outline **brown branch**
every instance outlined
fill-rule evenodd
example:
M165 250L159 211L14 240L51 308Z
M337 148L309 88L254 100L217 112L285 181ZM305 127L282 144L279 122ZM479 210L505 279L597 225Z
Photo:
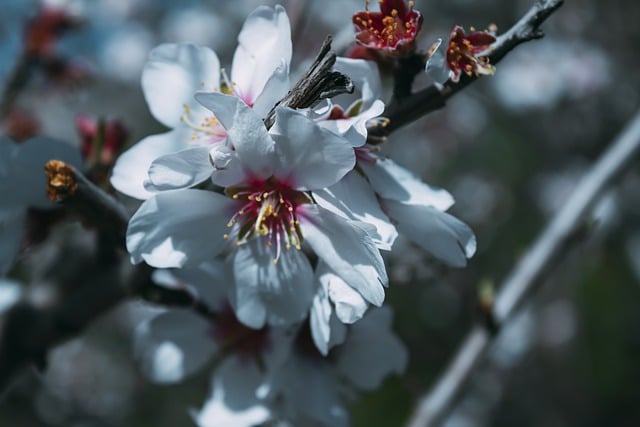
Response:
M582 179L565 203L514 267L501 286L490 314L492 322L475 326L463 341L452 360L428 394L421 398L418 407L409 424L410 427L434 427L442 422L463 388L468 381L483 358L494 336L515 316L527 297L538 289L545 274L549 272L552 265L560 260L563 252L575 241L574 237L585 217L604 189L630 165L632 160L640 153L640 111Z
M293 108L305 108L313 106L320 100L333 97L345 93L352 93L354 89L353 82L346 76L339 72L331 70L336 60L336 54L331 51L332 38L329 35L325 40L318 54L309 69L289 93L271 109L264 121L267 128L271 128L275 120L275 111L278 106L285 106Z
M380 140L399 128L443 107L449 98L479 78L463 75L458 83L446 82L444 86L433 84L409 96L395 99L386 109L383 115L389 119L388 126L382 127L373 125L367 126L371 143L379 143ZM563 4L563 0L539 0L512 28L498 38L489 49L487 56L492 64L498 63L504 56L518 45L531 40L541 38L543 34L539 27L545 20Z

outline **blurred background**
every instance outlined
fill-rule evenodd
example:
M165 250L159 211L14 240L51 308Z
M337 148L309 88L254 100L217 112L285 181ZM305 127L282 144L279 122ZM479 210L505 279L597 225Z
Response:
M576 183L639 106L640 60L638 56L640 3L632 0L570 0L543 25L547 37L520 46L497 65L495 76L482 79L452 99L446 107L393 134L382 150L433 185L448 189L458 201L451 212L471 226L478 237L478 251L464 270L447 269L401 237L387 259L391 282L386 299L395 309L395 330L409 348L410 360L406 375L388 379L381 390L363 395L352 407L353 426L400 426L409 416L416 398L426 391L440 373L475 320L480 283L499 283L550 218L560 208ZM498 339L444 426L449 427L516 426L639 426L640 418L640 169L638 161L602 198L593 211L593 228L555 267L541 289ZM56 58L64 58L61 72L32 79L15 105L35 119L40 133L79 144L81 139L75 124L78 113L118 120L128 129L128 144L164 129L149 114L140 87L140 73L149 51L159 43L189 41L212 47L225 65L230 65L239 29L250 10L271 1L63 0L46 2L65 7L81 23L63 34L55 45ZM210 378L205 374L176 386L150 385L140 376L133 358L131 336L134 325L154 311L149 304L131 300L99 319L80 336L52 350L45 371L31 373L18 380L0 403L1 426L191 426L187 409L200 407L209 390ZM293 72L300 74L327 34L335 35L335 49L347 50L352 39L351 14L364 8L364 0L282 1L292 21L294 42ZM415 7L425 16L419 43L424 50L438 37L446 37L453 23L482 29L496 23L500 33L515 23L534 1L416 0ZM14 277L30 280L26 291L33 298L47 299L56 291L46 279L48 268L92 238L77 224L62 224L42 244L26 249ZM8 82L23 48L26 23L38 13L38 0L0 0L0 82ZM429 83L427 77L416 81L416 88Z

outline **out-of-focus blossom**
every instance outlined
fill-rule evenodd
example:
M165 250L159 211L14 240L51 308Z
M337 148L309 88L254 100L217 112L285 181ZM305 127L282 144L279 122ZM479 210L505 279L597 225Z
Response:
M41 127L39 120L31 113L25 110L14 108L9 112L4 120L3 128L4 132L8 137L17 142L22 142L31 138L40 133Z
M126 143L129 134L128 130L120 120L115 119L103 120L99 120L86 114L81 114L76 117L76 128L81 138L80 147L83 156L88 160L89 164L99 164L105 167L112 166Z
M165 191L144 202L130 221L127 236L127 247L134 262L144 261L153 266L163 268L196 265L230 250L228 265L232 272L231 302L239 319L250 327L259 328L266 324L281 325L299 321L307 315L314 291L313 271L306 255L301 251L303 242L322 260L328 263L347 283L375 305L382 304L387 279L384 263L364 224L338 216L315 204L307 192L333 185L352 169L355 163L354 149L342 138L318 126L303 113L285 107L277 108L275 124L268 132L261 118L238 97L214 92L198 94L197 99L214 113L226 131L228 141L234 148L233 152L221 152L216 148L202 147L165 156L163 163L155 162L150 171L151 181L165 189L173 189L185 182L202 181L201 177L211 176L213 183L226 188L226 195L200 190Z
M166 133L147 137L120 156L113 170L112 185L120 192L139 199L146 199L159 190L149 181L148 170L154 160L171 153L201 147L212 147L226 141L226 132L212 112L195 101L194 94L199 91L220 92L234 95L250 106L262 117L284 96L289 88L289 65L292 51L289 20L281 5L274 8L261 6L249 15L238 37L239 44L234 56L230 80L221 68L217 55L209 49L191 44L167 44L159 46L152 51L142 74L142 87L151 112L159 121L173 130Z
M80 154L76 148L68 144L45 137L35 137L25 142L18 144L6 138L0 140L0 207L0 276L7 273L19 248L25 222L25 214L28 207L48 209L56 206L47 198L45 175L43 171L45 163L52 159L62 160L78 168L82 165Z
M26 55L33 57L45 58L50 57L54 54L55 44L64 33L69 30L78 27L81 23L77 16L73 16L65 7L55 6L41 5L35 17L27 23L25 34L25 43L24 50Z
M452 28L448 43L444 46L439 39L432 48L426 66L427 73L438 83L443 83L450 78L454 82L458 82L462 73L471 76L489 75L493 74L495 69L489 62L488 57L482 56L496 40L495 36L487 31L473 31L467 35L461 26L456 25Z
M401 55L413 50L415 46L415 39L421 27L423 17L420 12L413 9L414 2L410 0L407 5L404 0L379 0L380 12L373 12L368 9L369 1L366 0L366 10L354 14L352 20L355 27L357 42L366 47L393 55Z

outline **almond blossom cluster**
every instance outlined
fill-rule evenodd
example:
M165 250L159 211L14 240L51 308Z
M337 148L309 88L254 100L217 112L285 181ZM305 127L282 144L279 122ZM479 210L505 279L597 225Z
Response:
M389 282L383 258L401 233L446 264L461 268L476 250L475 236L468 226L445 211L455 202L448 191L430 186L367 142L367 123L383 119L382 87L376 64L358 59L338 58L333 69L354 81L357 92L348 99L324 100L310 108L298 109L277 105L291 89L289 75L292 52L290 23L283 7L260 7L249 15L239 35L230 73L220 66L220 60L210 48L191 44L163 44L152 50L142 75L142 88L152 114L170 130L144 138L117 159L110 182L116 190L143 201L129 222L126 243L133 264L142 262L159 269L156 281L164 286L188 288L216 310L213 319L182 311L167 311L139 327L137 350L148 378L158 382L177 382L199 370L229 345L236 350L215 370L211 400L193 418L201 425L253 425L274 417L324 425L348 425L343 384L355 390L374 389L388 373L403 371L407 355L400 341L389 332L391 310L382 307ZM364 12L354 16L359 41L375 48L394 51L414 38L423 20L419 12L401 2L382 2L380 13ZM369 352L376 346L385 347L384 357L373 360ZM263 120L275 105L275 123L268 128ZM312 393L306 385L316 384Z

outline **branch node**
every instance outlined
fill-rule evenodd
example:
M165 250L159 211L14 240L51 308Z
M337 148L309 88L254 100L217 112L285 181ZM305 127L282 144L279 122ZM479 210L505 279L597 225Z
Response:
M47 192L50 200L56 202L61 202L70 196L74 195L78 187L73 167L59 160L51 160L45 164L45 172L47 183Z

